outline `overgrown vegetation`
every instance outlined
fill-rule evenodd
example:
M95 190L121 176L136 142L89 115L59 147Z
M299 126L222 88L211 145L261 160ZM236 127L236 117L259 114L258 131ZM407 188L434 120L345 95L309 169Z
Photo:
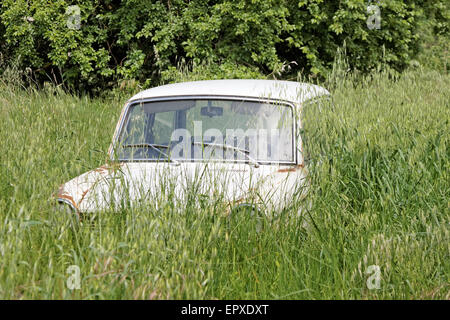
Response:
M169 197L158 210L151 204L115 212L99 212L79 225L63 213L55 211L51 196L61 183L105 162L107 148L124 98L95 99L72 96L51 85L41 92L0 83L1 124L0 129L0 298L164 299L169 298L287 299L364 298L449 299L449 201L450 195L449 158L449 76L432 71L408 71L400 76L382 71L356 81L348 74L337 72L333 87L335 108L305 108L305 132L311 154L312 206L310 213L313 223L308 231L303 228L302 222L288 213L264 222L264 232L256 233L254 219L243 213L230 225L219 202L203 203L199 210L196 200L186 207L174 206ZM66 285L69 265L80 265L82 280L80 290L69 290ZM375 264L381 267L380 290L369 290L366 285L368 266Z
M137 81L146 87L173 81L178 65L201 66L209 65L208 73L218 78L251 78L261 74L294 79L301 73L325 78L330 71L338 48L346 46L350 68L368 73L380 65L389 65L399 71L412 64L417 64L417 56L423 43L423 29L427 28L430 37L442 35L442 43L448 42L449 26L449 8L446 0L390 0L376 1L358 0L336 1L309 0L295 1L255 0L188 1L182 0L160 1L135 0L117 1L86 0L82 1L5 0L0 3L0 50L6 65L15 64L40 84L44 81L52 81L78 91L98 92L115 86L124 79ZM367 9L370 3L378 5L381 11L380 29L368 29L367 22L375 12ZM80 9L79 27L69 29L68 22L73 27L77 24L76 11L68 10L70 5L78 5ZM430 63L441 68L445 65L441 59ZM421 62L429 63L425 57Z

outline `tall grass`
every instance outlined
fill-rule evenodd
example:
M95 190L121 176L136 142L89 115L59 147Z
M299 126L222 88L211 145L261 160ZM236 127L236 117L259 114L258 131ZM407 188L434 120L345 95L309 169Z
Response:
M306 231L301 221L286 212L275 219L265 219L263 232L257 232L253 217L244 213L232 221L222 215L225 209L218 201L193 201L182 207L176 205L169 199L157 208L151 203L114 212L98 212L81 224L76 224L65 214L56 210L51 196L60 184L105 162L108 145L125 98L96 99L72 96L52 87L39 91L21 88L12 84L0 84L0 299L48 298L53 299L176 299L180 298L259 299L450 299L449 199L450 195L449 160L450 76L428 71L413 71L398 77L385 73L376 73L358 82L345 75L333 82L334 105L321 108L305 108L304 121L310 156L311 191L310 226ZM81 289L67 289L67 267L77 264L81 270ZM365 273L369 265L379 265L381 273L380 289L369 290L366 284L369 275Z

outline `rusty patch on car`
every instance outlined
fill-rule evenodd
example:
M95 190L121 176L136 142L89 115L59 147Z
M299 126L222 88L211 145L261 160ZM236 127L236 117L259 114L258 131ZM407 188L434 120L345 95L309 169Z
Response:
M96 184L95 182L91 187L87 189L82 192L80 200L76 203L73 197L68 193L64 191L64 184L59 187L57 195L57 198L68 200L73 206L76 210L77 215L80 215L81 211L79 209L81 204L84 200L87 194ZM106 175L112 172L121 169L119 168L126 164L123 162L107 162L107 163L91 171L96 172L102 175Z
M80 212L79 207L73 198L73 197L64 191L64 184L62 185L60 185L56 197L60 199L64 199L69 201L75 209L75 213L77 214L78 218L80 218Z
M93 170L95 172L104 173L105 171L109 171L108 170L106 165L103 165Z
M113 171L117 170L125 164L124 162L118 162L120 163L114 162L109 162L93 170L94 172L103 173L110 173L108 172Z
M304 164L300 164L298 165L290 168L286 168L277 170L277 173L296 172L294 171L300 170L304 168Z
M80 201L79 200L78 205L82 204L81 203L84 199L84 198L89 191L91 189L86 189L88 190L85 190L82 194Z
M80 211L77 205L74 200L70 195L66 194L58 194L58 198L67 200L72 204L75 209L75 213L77 214L78 218L80 218Z

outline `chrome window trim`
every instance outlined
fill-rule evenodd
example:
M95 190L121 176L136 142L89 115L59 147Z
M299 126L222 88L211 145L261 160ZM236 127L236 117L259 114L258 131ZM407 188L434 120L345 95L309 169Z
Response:
M275 162L261 161L257 161L262 165L271 165L275 164L288 165L297 165L298 163L296 131L297 133L297 120L296 122L297 109L294 103L290 101L278 99L262 98L243 96L204 95L182 95L184 96L179 96L157 97L131 100L127 102L125 109L120 120L120 125L118 130L115 134L114 141L112 142L110 158L111 161L128 162L161 162L156 159L144 159L140 160L136 159L131 160L129 159L113 159L113 153L119 141L123 128L126 117L127 118L130 107L133 105L141 103L164 101L185 100L206 100L211 99L237 101L246 101L275 104L283 104L287 107L291 108L293 125L292 126L292 134L293 140L292 151L294 159L293 161L279 161ZM238 160L230 161L218 160L216 161L226 163L247 163L249 160L237 161ZM181 159L176 160L180 162L200 162L198 161L193 161L194 159L185 160Z

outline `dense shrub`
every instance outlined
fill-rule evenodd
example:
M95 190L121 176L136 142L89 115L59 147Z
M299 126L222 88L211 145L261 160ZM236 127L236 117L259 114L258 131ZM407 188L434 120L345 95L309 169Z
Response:
M419 32L421 36L421 51L417 59L420 64L428 69L432 69L447 73L450 69L450 7L439 1L431 1L423 0L421 4L420 4L426 14L419 27Z
M325 75L331 67L337 49L345 44L350 66L355 69L368 71L380 64L388 64L400 71L407 66L419 51L419 32L425 18L436 33L448 32L448 7L445 0L430 1L422 0L393 0L373 1L357 0L339 1L305 0L292 1L282 0L203 0L193 1L177 0L165 1L125 0L121 1L103 0L70 1L66 0L3 0L0 6L0 49L6 63L16 62L21 69L30 71L39 83L48 78L78 89L94 89L100 87L114 86L120 79L136 79L148 86L173 80L174 71L182 61L190 65L202 65L206 60L212 68L207 74L213 74L217 77L247 77L284 73L284 77L295 77L298 72ZM369 4L380 6L380 28L368 28L367 23L377 13L368 9ZM72 4L80 7L80 28L68 28L68 21L73 24L76 12L67 10Z

